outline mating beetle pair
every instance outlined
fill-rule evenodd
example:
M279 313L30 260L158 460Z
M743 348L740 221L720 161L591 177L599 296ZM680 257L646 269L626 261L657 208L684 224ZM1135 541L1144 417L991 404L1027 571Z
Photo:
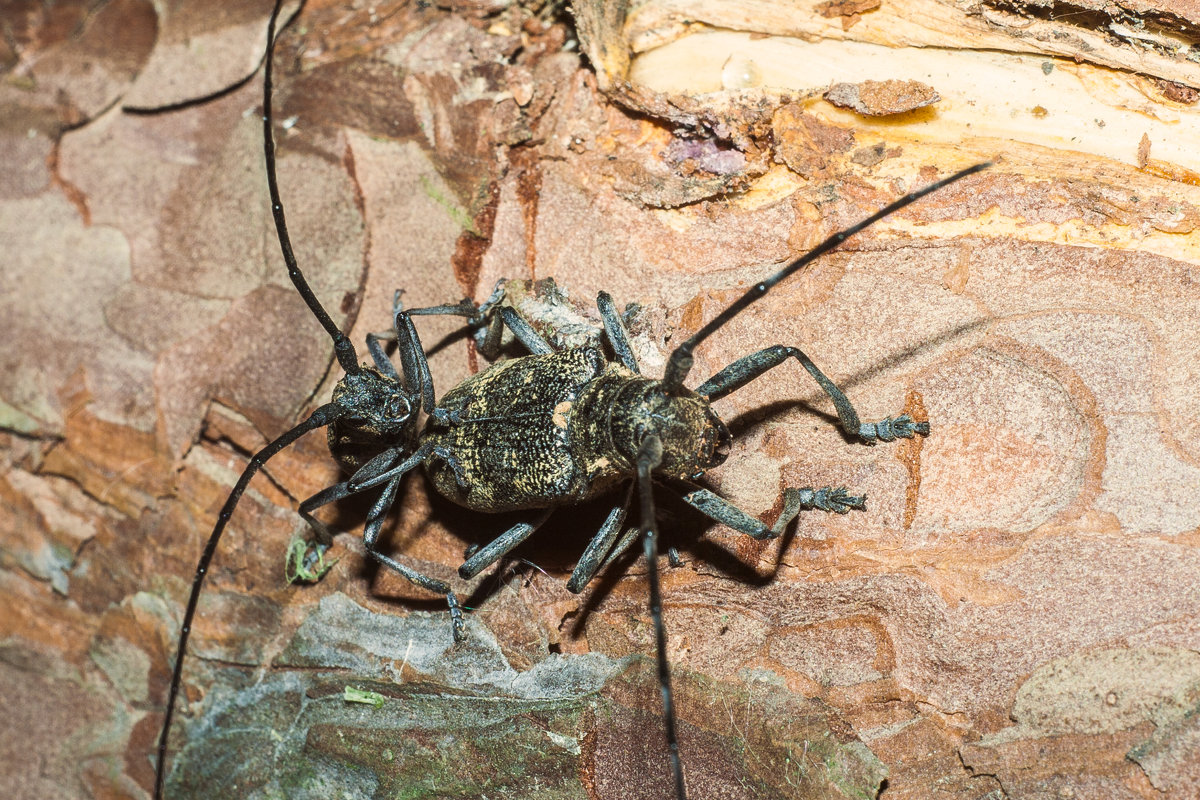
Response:
M397 302L390 335L367 337L373 365L361 365L352 342L336 326L309 287L293 255L277 184L271 111L272 61L279 1L270 18L264 82L264 146L272 209L289 276L316 318L328 332L344 374L328 403L254 455L225 503L197 567L182 626L158 751L155 797L162 798L168 735L182 676L183 659L202 584L226 524L252 477L271 457L309 431L328 426L330 450L351 476L304 501L299 510L315 529L315 548L302 566L310 566L331 541L331 533L310 514L319 507L361 492L379 490L365 523L364 542L371 557L416 584L446 597L454 639L463 638L463 613L449 584L416 571L378 549L378 537L405 474L421 466L438 492L468 509L486 512L531 510L534 519L516 524L470 556L458 572L471 579L527 539L556 508L608 493L631 481L585 549L566 586L579 593L597 573L641 538L649 572L649 590L669 751L676 795L685 798L684 778L677 745L657 567L658 548L653 486L657 481L675 487L687 503L718 522L758 539L777 537L801 509L812 508L841 513L864 506L865 499L834 487L786 489L782 513L771 527L691 482L724 461L732 437L710 404L791 358L798 361L832 399L844 433L867 443L928 434L929 426L903 415L863 424L846 396L798 349L778 344L737 360L692 390L685 387L696 347L779 282L883 217L948 184L987 167L979 164L902 198L858 224L835 235L758 284L674 350L660 380L642 376L612 298L602 292L597 300L611 356L597 344L555 350L504 300L502 286L480 307L470 302L405 311ZM472 326L488 326L483 351L493 352L505 327L530 354L497 363L437 397L413 317L434 314L461 315ZM640 522L627 529L625 518L636 493ZM385 351L384 339L394 339L400 363L398 371Z

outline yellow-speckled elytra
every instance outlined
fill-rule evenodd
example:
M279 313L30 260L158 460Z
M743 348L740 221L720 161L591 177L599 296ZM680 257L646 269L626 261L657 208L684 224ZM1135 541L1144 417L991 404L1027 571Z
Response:
M310 549L297 562L296 571L310 575L333 536L310 512L330 502L378 488L364 528L365 548L372 558L416 584L447 598L454 640L464 638L463 613L449 584L422 574L378 550L378 537L405 474L421 466L438 492L458 504L480 512L535 510L532 521L518 523L472 554L458 569L463 578L472 578L528 538L556 507L570 506L628 484L581 555L566 587L579 593L597 573L641 540L646 560L669 757L676 797L685 798L684 774L678 751L657 566L658 541L652 485L660 479L679 492L683 500L710 518L757 539L775 538L803 508L842 513L863 507L865 500L842 487L786 488L781 516L770 527L692 481L727 458L731 434L710 405L787 360L795 358L831 398L845 434L866 443L929 434L929 424L900 415L864 424L843 392L797 348L778 344L740 358L692 390L685 387L694 348L778 283L878 220L936 190L989 166L980 163L899 199L858 224L836 234L756 285L672 351L661 379L643 377L612 299L604 292L597 298L605 342L555 349L505 301L503 281L486 302L404 309L396 298L391 333L366 339L373 365L361 365L352 343L335 325L309 287L294 258L277 186L271 112L272 60L280 4L278 0L269 23L264 83L264 148L272 210L284 258L295 287L331 338L344 375L329 402L252 457L225 503L199 561L184 614L158 748L155 798L163 798L168 736L181 681L184 656L203 581L226 524L251 479L267 460L308 431L327 426L331 452L352 476L304 501L298 508L315 533ZM483 333L481 351L494 352L506 328L530 354L496 363L435 399L433 381L413 320L414 316L458 315ZM636 493L640 524L626 528L624 519ZM396 343L399 372L385 352L384 339Z
M425 462L427 473L439 493L472 510L495 512L550 507L577 503L604 493L633 474L641 440L657 427L664 451L656 472L679 478L695 478L724 461L730 434L703 397L685 389L671 396L663 392L658 381L645 379L624 365L610 361L599 347L579 347L503 361L467 380L447 393L438 404L452 419L430 418L421 441L433 449Z

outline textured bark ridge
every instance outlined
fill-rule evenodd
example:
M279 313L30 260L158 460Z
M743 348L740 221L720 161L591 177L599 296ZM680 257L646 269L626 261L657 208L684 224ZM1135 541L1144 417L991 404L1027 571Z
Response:
M866 510L839 516L807 511L782 540L762 544L710 524L662 492L664 535L684 564L662 570L686 775L694 798L1191 798L1200 788L1200 218L1200 12L1185 2L962 3L580 2L570 12L536 3L348 4L313 0L278 45L280 179L299 259L319 297L356 340L387 327L394 289L412 306L487 296L502 276L533 323L569 342L593 336L599 289L627 304L634 347L646 373L659 375L668 351L771 269L906 192L981 159L997 165L901 212L784 283L698 350L691 386L740 356L777 342L802 348L846 390L865 420L906 412L933 425L929 438L864 448L839 435L827 400L796 365L785 364L717 404L737 443L708 485L770 523L786 486L844 485L868 498ZM329 341L288 284L267 210L258 115L267 2L15 4L0 44L0 235L3 239L0 522L0 797L146 797L175 640L196 557L247 456L327 397L336 378ZM512 559L467 585L454 572L467 546L487 541L522 517L468 513L409 479L385 548L467 597L469 641L454 647L443 602L368 564L358 537L366 506L351 502L321 512L340 535L332 572L317 586L288 586L282 574L299 501L340 478L319 434L276 457L241 503L211 573L192 642L172 751L171 798L434 797L661 798L669 793L643 563L631 559L572 596L564 580L607 509L604 502L557 514ZM453 320L418 319L440 394L486 364Z

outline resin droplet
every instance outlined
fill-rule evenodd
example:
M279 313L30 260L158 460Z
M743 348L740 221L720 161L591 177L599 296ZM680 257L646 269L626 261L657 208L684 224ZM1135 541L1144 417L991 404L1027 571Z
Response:
M752 88L762 85L762 75L754 61L742 55L734 54L728 58L722 68L721 78L723 89L739 89Z

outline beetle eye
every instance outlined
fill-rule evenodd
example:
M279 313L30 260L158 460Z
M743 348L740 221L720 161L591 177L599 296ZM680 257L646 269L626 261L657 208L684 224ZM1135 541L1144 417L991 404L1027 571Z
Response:
M384 406L384 413L389 419L400 420L406 419L411 414L411 404L406 396L402 394L397 393L389 396Z

